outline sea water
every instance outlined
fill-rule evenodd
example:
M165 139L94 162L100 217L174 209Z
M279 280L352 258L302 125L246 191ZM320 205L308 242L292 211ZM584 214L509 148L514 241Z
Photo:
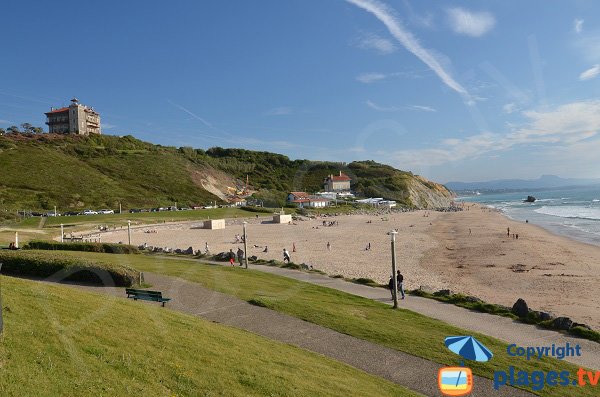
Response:
M456 200L474 202L497 209L510 218L520 221L528 221L544 228L554 233L562 235L591 244L600 245L600 186L569 188L531 192L524 192L493 194L482 194L477 196L461 197ZM528 195L534 196L537 200L532 203L524 201Z

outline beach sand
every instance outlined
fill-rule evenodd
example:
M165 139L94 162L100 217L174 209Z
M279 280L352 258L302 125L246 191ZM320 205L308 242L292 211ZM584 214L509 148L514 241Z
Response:
M283 259L282 250L287 247L293 262L310 265L331 275L339 274L351 278L365 277L386 284L391 273L390 230L397 229L397 263L405 278L405 288L414 289L423 286L432 290L447 289L478 297L488 302L511 306L519 298L525 299L531 309L551 312L557 316L567 316L600 330L600 247L577 242L551 233L534 225L510 220L494 210L472 205L466 211L450 213L419 211L381 216L371 215L348 215L296 221L294 225L268 223L266 218L248 218L248 252L262 259ZM202 250L206 241L212 254L244 246L233 243L236 234L242 234L242 219L229 220L225 230L208 230L198 228L201 222L195 222L133 227L131 244L138 245L146 243L150 246ZM127 242L127 231L124 229L102 233L102 242ZM518 239L507 236L507 227L520 235ZM323 227L323 221L337 221L337 226ZM265 244L270 248L268 253L262 253ZM156 230L156 233L144 233L148 230ZM371 250L364 249L371 242ZM326 249L329 241L331 249ZM295 244L296 252L291 252Z

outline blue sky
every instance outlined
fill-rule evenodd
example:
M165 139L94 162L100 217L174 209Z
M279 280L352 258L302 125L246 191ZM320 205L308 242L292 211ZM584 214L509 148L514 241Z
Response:
M439 181L508 178L533 178L543 174L578 177L600 177L600 4L593 1L506 1L304 0L218 1L153 1L51 2L33 1L9 2L3 5L2 66L0 77L0 127L27 122L43 126L45 110L66 104L74 96L100 111L105 134L129 135L166 145L207 148L212 146L237 147L278 152L294 158L343 161L374 159Z

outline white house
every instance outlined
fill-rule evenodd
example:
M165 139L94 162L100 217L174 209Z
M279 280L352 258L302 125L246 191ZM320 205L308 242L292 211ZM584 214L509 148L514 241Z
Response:
M290 192L288 195L287 202L295 205L299 208L308 208L306 207L315 208L322 208L328 206L332 200L314 195L310 195L305 192Z

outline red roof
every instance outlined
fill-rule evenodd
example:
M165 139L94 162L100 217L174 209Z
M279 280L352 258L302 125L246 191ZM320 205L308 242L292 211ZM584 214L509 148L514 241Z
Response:
M64 107L62 108L53 110L49 112L48 112L44 114L61 113L69 110L69 108L68 107Z
M290 192L290 194L298 198L308 198L309 196L309 194L305 192Z
M325 180L330 180L334 182L351 181L351 178L345 174L340 171L339 175L331 175Z

